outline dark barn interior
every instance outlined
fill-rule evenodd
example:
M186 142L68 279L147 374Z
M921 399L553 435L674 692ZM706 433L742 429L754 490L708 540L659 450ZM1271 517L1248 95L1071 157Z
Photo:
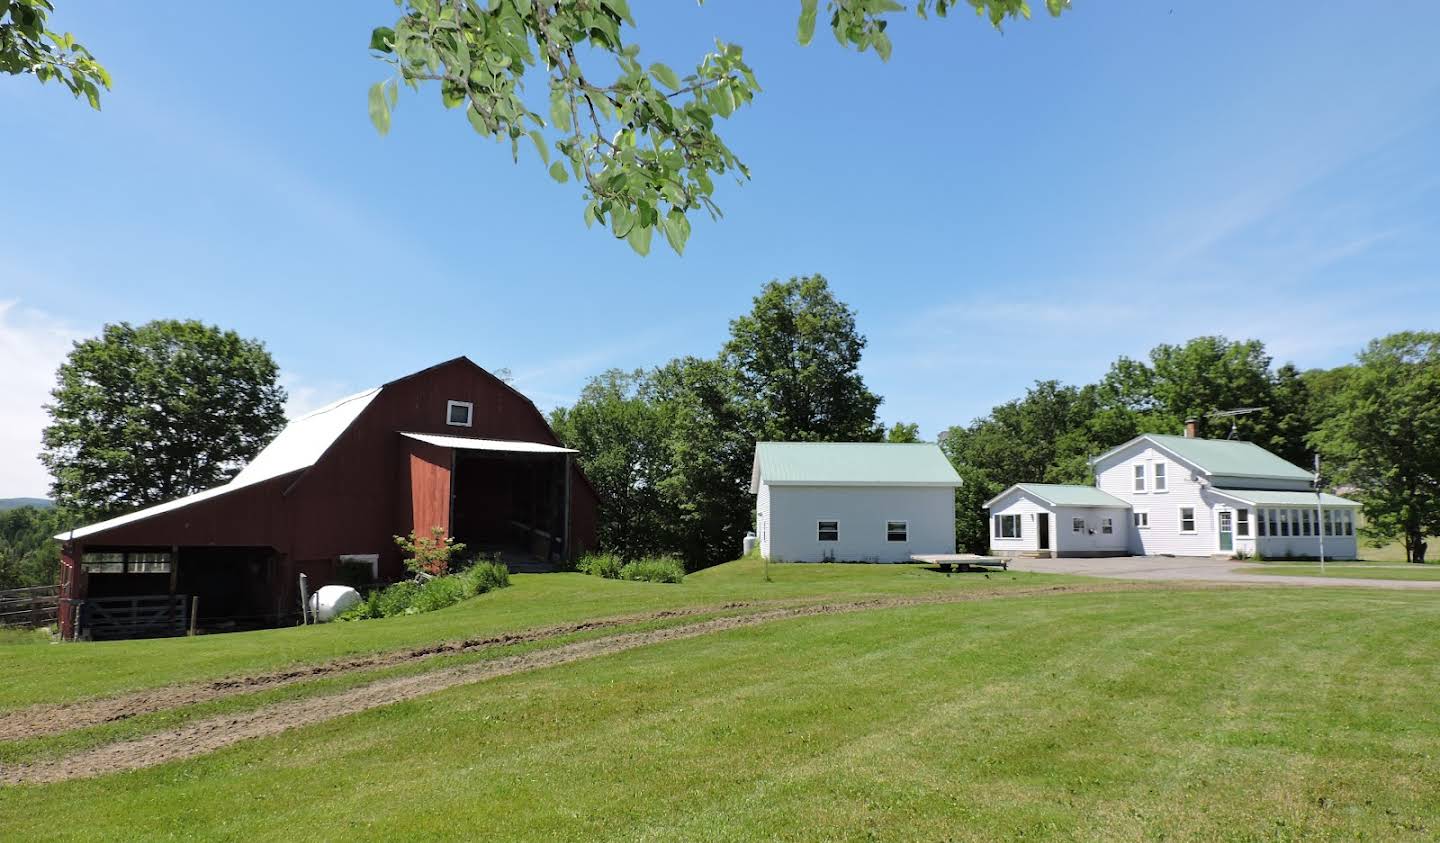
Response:
M466 545L468 553L500 553L507 561L532 559L553 562L562 555L568 526L566 522L569 462L565 455L466 450L455 451L452 530L456 539Z
M182 547L177 549L145 547L103 547L86 550L80 567L88 581L85 625L92 639L129 638L179 634L192 626L205 632L272 627L282 620L272 586L277 564L272 548L240 547Z

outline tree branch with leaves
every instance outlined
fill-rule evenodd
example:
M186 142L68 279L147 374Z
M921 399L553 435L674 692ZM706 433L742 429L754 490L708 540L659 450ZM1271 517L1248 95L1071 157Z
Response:
M637 27L626 0L395 0L403 13L394 26L375 28L369 44L375 55L393 68L393 76L370 87L369 112L377 131L388 133L401 84L418 91L423 84L437 83L446 108L463 108L471 127L482 136L509 143L517 163L522 140L530 141L552 178L564 184L573 177L581 186L586 225L603 225L641 254L648 254L654 232L660 231L674 251L682 254L691 232L691 214L701 211L716 220L723 214L713 198L718 178L750 179L750 171L718 134L716 124L752 101L761 89L739 46L720 41L684 76L662 63L642 64L639 46L626 42L627 31ZM889 59L888 17L908 8L892 0L828 0L824 7L839 43ZM1031 16L1025 0L920 0L913 9L922 19L966 6L998 28L1007 19ZM812 39L820 9L819 0L802 0L798 36L803 44ZM528 100L525 83L542 77L548 91L548 115L539 114L540 103ZM601 78L592 65L608 56L615 66ZM1049 13L1058 16L1069 0L1045 0Z
M99 88L110 89L110 74L69 32L59 33L46 28L47 16L54 11L52 0L0 0L0 72L15 75L33 74L40 82L58 81L76 97L84 96L92 108L100 110Z

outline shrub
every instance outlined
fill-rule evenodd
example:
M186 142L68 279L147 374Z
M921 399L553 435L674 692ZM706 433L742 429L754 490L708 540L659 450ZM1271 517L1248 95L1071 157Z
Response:
M390 617L402 614L413 605L420 592L421 585L412 581L402 581L386 588L378 593L378 608L380 617Z
M428 612L444 608L459 602L466 597L464 580L457 575L432 578L421 586L409 608L412 612Z
M502 562L497 560L479 560L459 576L463 583L465 596L470 597L510 586L509 568Z
M604 578L617 579L621 577L621 571L625 564L621 558L614 554L604 553L606 554L586 554L577 564L577 569L583 573Z
M404 555L404 565L414 574L424 573L434 576L441 576L449 572L452 559L464 551L466 545L455 542L454 538L445 536L443 528L437 526L431 528L431 535L418 537L413 530L406 537L394 536L393 539Z
M666 557L640 559L627 563L620 569L619 578L626 580L665 583L679 583L684 579L685 571L683 564L678 560Z

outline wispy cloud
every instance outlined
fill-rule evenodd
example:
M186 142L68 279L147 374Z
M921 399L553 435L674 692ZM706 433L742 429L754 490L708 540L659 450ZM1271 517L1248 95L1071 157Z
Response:
M49 401L56 370L82 332L62 319L40 310L24 307L16 300L0 301L0 497L48 495L50 477L37 458L41 447L41 432L49 420L43 406Z

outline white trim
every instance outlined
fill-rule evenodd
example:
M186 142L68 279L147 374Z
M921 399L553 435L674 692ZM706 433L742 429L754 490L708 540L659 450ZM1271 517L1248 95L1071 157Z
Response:
M1132 525L1135 530L1150 530L1149 515L1149 510L1132 509ZM1144 521L1143 525L1138 521L1143 517Z
M904 519L887 519L885 523L886 543L892 542L909 543L909 537L908 520ZM903 525L902 529L905 537L901 539L891 539L890 536L891 531L890 524L899 524Z
M1156 494L1166 494L1169 492L1168 483L1169 474L1167 464L1164 460L1156 460L1151 463L1152 481L1152 491Z
M1191 535L1198 534L1198 507L1191 505L1177 506L1177 532L1182 535ZM1185 520L1183 512L1187 509L1191 510L1191 515L1190 520L1192 524L1191 528L1187 530L1183 525Z
M1134 494L1148 494L1149 488L1148 470L1146 462L1143 461L1132 464L1131 479L1131 492Z
M468 402L453 400L449 400L446 407L445 420L446 424L450 426L465 427L472 427L473 423L474 407L473 402ZM453 421L453 410L458 407L463 407L466 411L466 420L462 422Z

